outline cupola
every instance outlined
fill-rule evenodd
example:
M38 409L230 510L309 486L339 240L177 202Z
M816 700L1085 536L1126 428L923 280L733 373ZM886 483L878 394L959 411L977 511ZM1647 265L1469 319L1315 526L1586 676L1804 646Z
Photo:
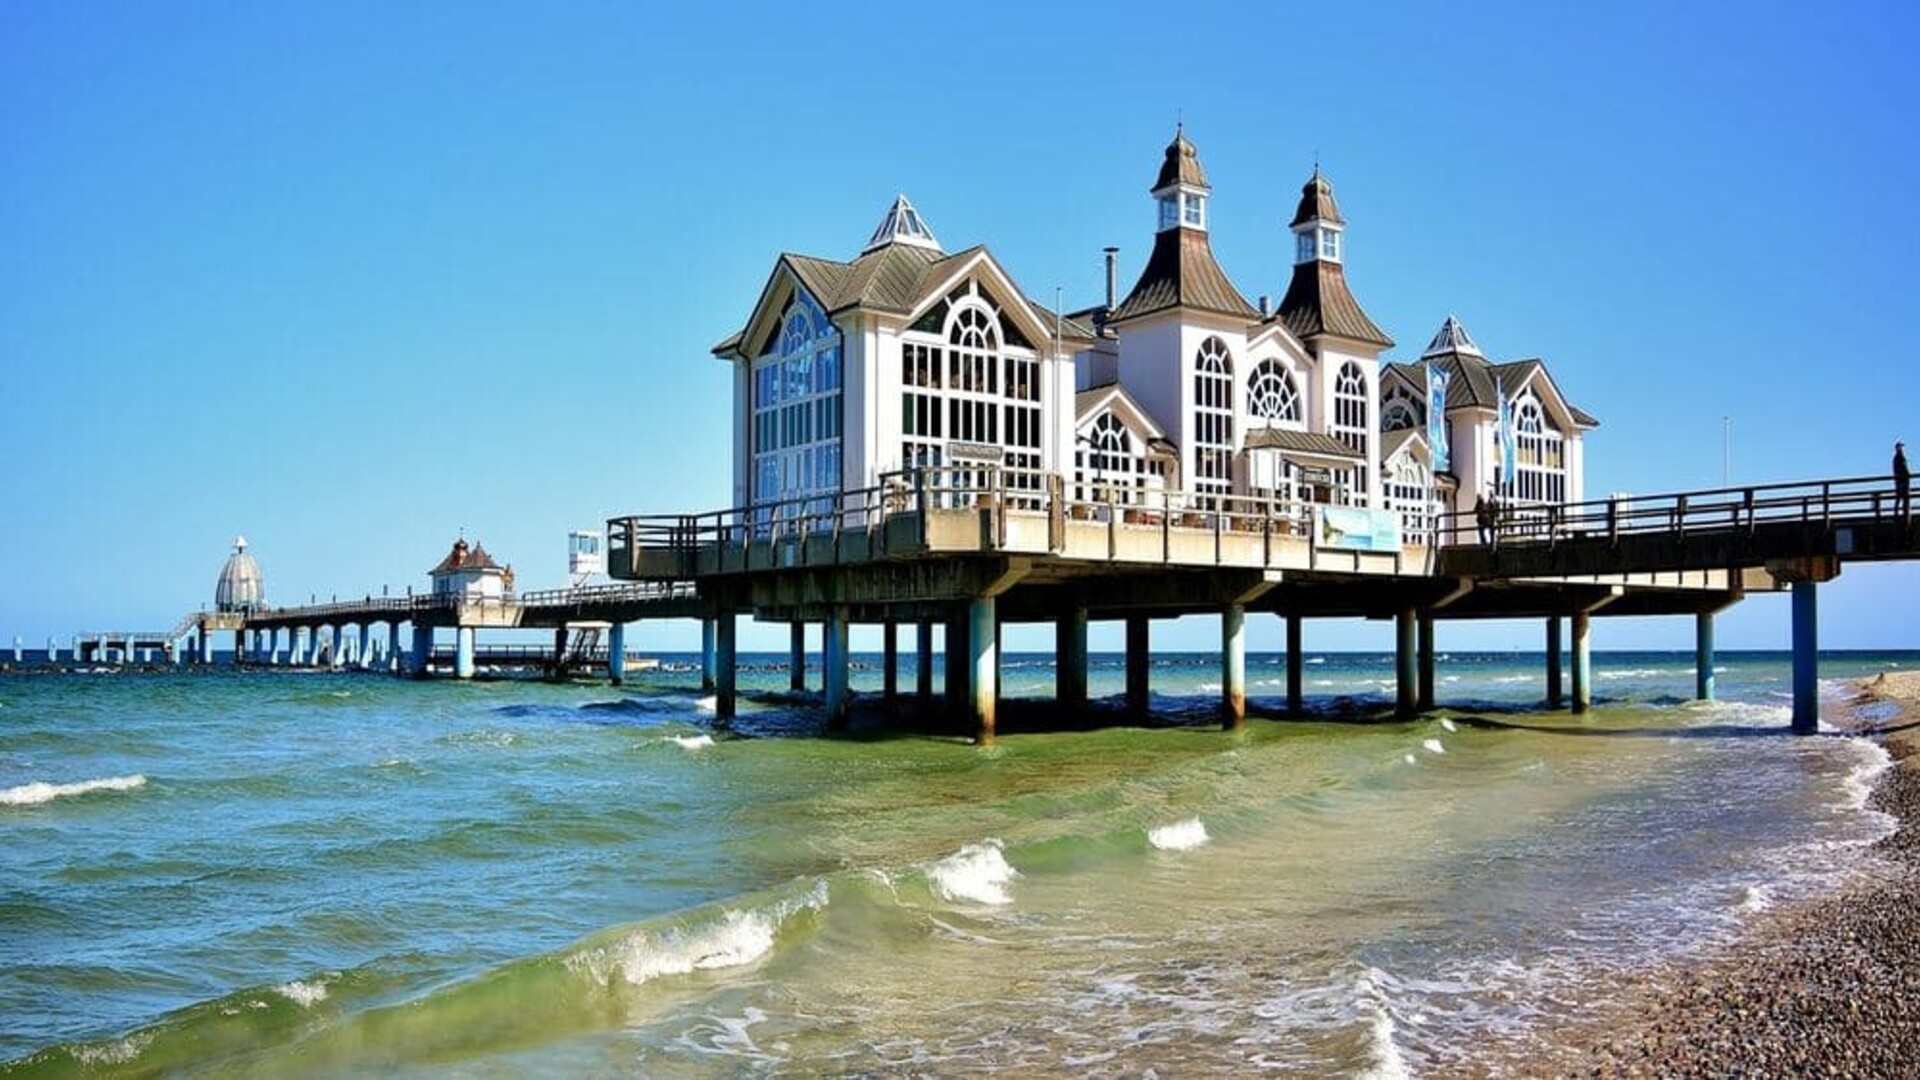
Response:
M929 227L904 194L899 194L872 234L862 254L893 244L898 244L923 248L937 252L943 249Z
M1183 129L1177 126L1175 139L1166 148L1163 163L1151 192L1155 197L1158 210L1157 232L1177 228L1190 228L1204 231L1207 227L1207 203L1211 190L1193 143L1185 137Z
M1312 176L1302 189L1302 195L1291 227L1296 236L1296 264L1322 259L1333 262L1341 262L1342 234L1345 223L1334 197L1332 185L1316 165Z

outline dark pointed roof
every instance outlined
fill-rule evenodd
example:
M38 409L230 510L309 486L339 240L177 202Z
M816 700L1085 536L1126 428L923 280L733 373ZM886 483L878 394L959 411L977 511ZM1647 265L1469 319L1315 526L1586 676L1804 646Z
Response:
M1274 316L1303 341L1323 333L1388 348L1395 344L1367 315L1353 296L1345 280L1342 264L1327 259L1314 259L1296 265L1287 291Z
M1296 214L1290 226L1297 226L1316 219L1343 226L1346 221L1341 215L1334 197L1333 188L1329 180L1321 173L1316 165L1313 174L1302 189L1302 197L1298 205Z
M1450 314L1422 354L1423 358L1455 352L1476 356L1484 356L1458 319Z
M1204 170L1199 161L1194 144L1184 136L1183 130L1177 127L1175 139L1166 148L1165 157L1152 191L1157 191L1178 184L1210 189Z
M1159 232L1145 269L1125 299L1114 310L1106 321L1110 324L1175 308L1184 308L1215 312L1254 321L1260 316L1223 273L1211 250L1207 232L1183 226Z
M1477 352L1455 350L1442 353L1430 353L1413 363L1388 363L1382 372L1397 373L1424 396L1427 386L1426 367L1429 362L1449 373L1445 409L1469 408L1496 409L1501 390L1505 389L1509 395L1516 393L1536 371L1545 378L1577 424L1587 428L1599 427L1598 419L1576 406L1561 392L1542 360L1535 358L1499 363L1490 362Z
M470 549L463 537L457 539L447 556L430 572L430 577L461 571L478 569L487 570L504 570L477 542Z

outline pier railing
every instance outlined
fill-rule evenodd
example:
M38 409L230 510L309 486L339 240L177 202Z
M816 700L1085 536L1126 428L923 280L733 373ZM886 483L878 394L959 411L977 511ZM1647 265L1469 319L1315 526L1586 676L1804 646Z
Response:
M688 515L633 515L608 520L609 568L616 577L694 578L698 573L754 568L752 549L759 549L780 565L806 565L817 545L835 562L848 546L872 558L928 550L1045 552L1111 560L1271 565L1277 546L1300 545L1310 561L1319 545L1401 554L1397 527L1388 542L1369 546L1355 540L1349 520L1336 527L1327 516L1334 512L1399 520L1386 512L1265 495L1173 491L1115 480L1065 484L1060 474L987 463L960 463L887 473L874 486Z
M1889 475L1721 488L1651 495L1617 495L1604 499L1562 504L1521 504L1501 508L1484 529L1473 511L1445 513L1436 520L1440 536L1447 546L1498 543L1550 544L1563 539L1601 537L1617 540L1622 535L1752 531L1765 524L1790 523L1825 526L1841 520L1892 521L1898 506L1897 482Z

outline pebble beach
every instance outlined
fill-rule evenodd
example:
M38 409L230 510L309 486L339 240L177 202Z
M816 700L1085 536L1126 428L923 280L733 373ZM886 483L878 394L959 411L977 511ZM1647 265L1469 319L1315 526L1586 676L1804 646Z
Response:
M1855 717L1840 724L1882 741L1894 764L1880 775L1868 805L1896 818L1898 830L1873 845L1870 863L1842 889L1817 900L1768 912L1753 929L1720 951L1626 989L1585 1020L1547 1039L1552 1072L1572 1077L1909 1077L1920 1074L1920 753L1920 672L1889 672L1854 683L1850 705Z

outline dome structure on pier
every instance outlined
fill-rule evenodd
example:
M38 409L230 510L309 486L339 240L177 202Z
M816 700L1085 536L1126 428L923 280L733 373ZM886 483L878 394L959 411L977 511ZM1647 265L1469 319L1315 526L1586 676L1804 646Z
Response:
M247 542L242 535L235 539L233 552L224 564L216 583L215 606L219 612L250 612L263 608L265 603L264 579L256 560L246 552Z

